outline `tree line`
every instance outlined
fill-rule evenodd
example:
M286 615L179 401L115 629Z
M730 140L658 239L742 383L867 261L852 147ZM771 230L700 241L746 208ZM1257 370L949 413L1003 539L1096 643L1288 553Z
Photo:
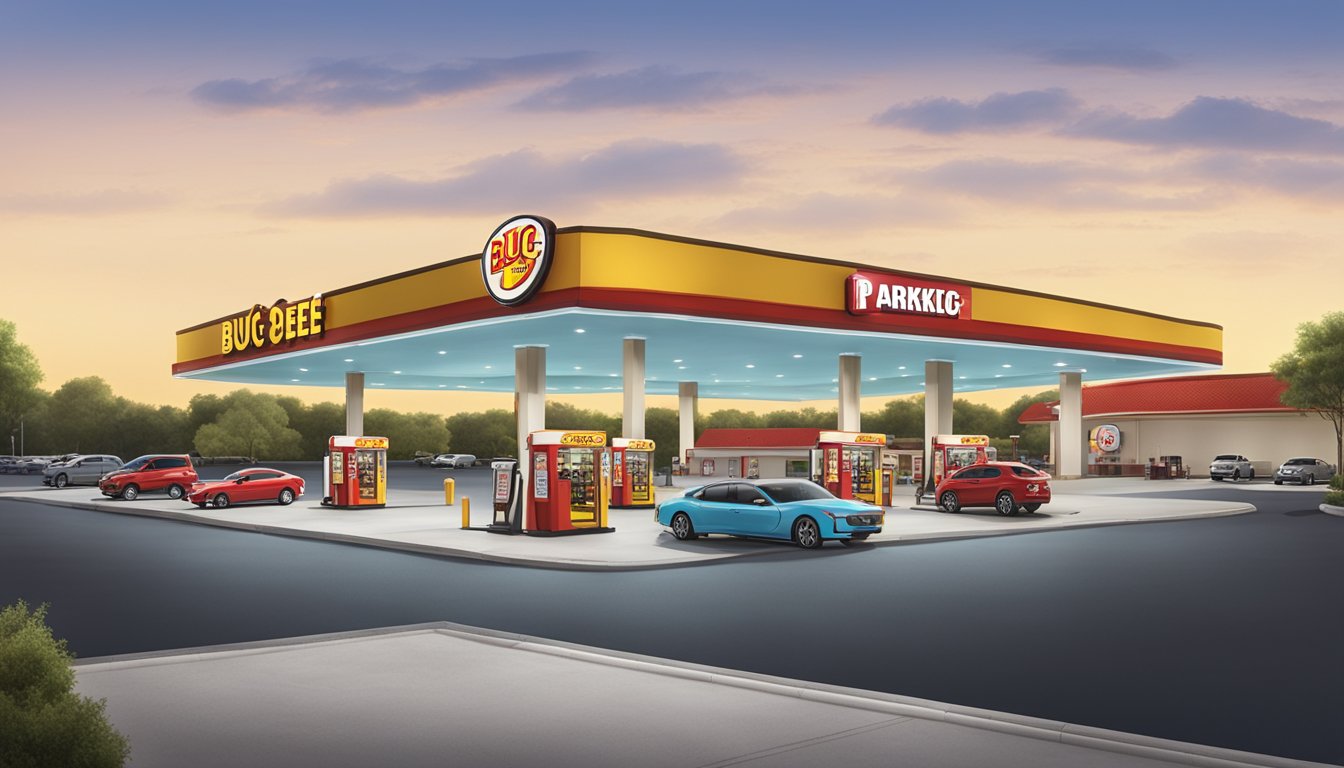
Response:
M344 405L330 402L307 404L297 398L239 389L225 395L203 394L192 397L187 407L145 405L116 394L104 379L94 376L71 379L51 393L38 387L43 375L31 351L17 341L14 324L0 319L0 425L15 438L15 448L28 454L111 453L126 459L148 453L198 453L204 456L244 456L262 460L319 460L325 451L328 437L345 432ZM417 452L473 454L482 458L517 455L514 414L505 408L451 415L372 408L364 414L365 434L389 437L391 459L411 459ZM989 435L1005 457L1009 452L1009 435L1019 434L1019 452L1038 456L1049 450L1046 425L1019 425L1015 419L1030 403L1058 399L1054 390L1023 397L1003 410L958 399L953 404L953 426L957 433ZM730 408L699 414L694 428L697 439L705 429L791 427L835 429L837 412L808 407L758 414ZM861 414L863 431L920 439L924 428L923 397L889 400L881 409ZM556 429L595 429L616 437L621 434L621 416L552 401L546 407L546 426ZM644 435L656 442L655 466L667 466L680 451L677 409L647 408Z

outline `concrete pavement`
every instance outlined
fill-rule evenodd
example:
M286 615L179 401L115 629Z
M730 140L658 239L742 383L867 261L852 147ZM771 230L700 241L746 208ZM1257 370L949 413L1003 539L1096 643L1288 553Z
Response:
M80 661L76 671L80 693L107 700L109 720L131 739L133 766L326 766L592 766L950 766L1141 768L1172 766L1301 768L1320 764L1159 739L900 696L752 674L443 623L411 627Z
M417 553L540 567L592 570L630 570L701 564L727 559L791 551L792 545L715 536L680 543L653 520L653 510L610 510L611 533L548 538L501 535L462 529L461 496L474 496L469 524L483 528L491 519L485 472L467 482L459 485L455 505L446 505L441 491L389 489L386 509L334 509L321 506L313 493L291 505L232 506L223 510L203 509L158 495L143 495L133 502L108 499L89 487L55 489L43 487L5 491L5 496L61 506L160 518L281 535L370 546ZM915 507L912 488L898 506L887 507L883 532L870 538L870 546L882 546L912 542L1021 533L1077 527L1187 519L1254 512L1252 504L1165 498L1121 498L1115 494L1170 492L1191 483L1209 485L1208 481L1151 481L1117 478L1053 481L1054 499L1037 513L1004 518L990 509L968 509L952 516L929 506ZM679 487L658 487L659 502L677 495L700 479L678 477ZM1291 487L1239 485L1243 488L1263 488L1278 492L1295 492Z

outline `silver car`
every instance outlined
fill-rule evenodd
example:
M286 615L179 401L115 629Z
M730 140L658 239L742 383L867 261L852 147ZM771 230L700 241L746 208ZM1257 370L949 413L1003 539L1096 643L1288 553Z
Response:
M1216 455L1209 469L1211 479L1219 482L1225 478L1236 480L1244 478L1249 480L1254 478L1254 470L1249 459L1241 455L1231 454Z
M1328 482L1336 472L1336 467L1320 459L1308 457L1296 457L1288 460L1275 471L1274 478L1274 483L1279 486L1285 482L1294 482L1304 485L1311 485L1317 482Z
M56 462L49 465L43 470L43 484L57 488L78 484L89 485L97 485L103 475L121 467L123 463L119 457L111 455L78 455L64 462Z

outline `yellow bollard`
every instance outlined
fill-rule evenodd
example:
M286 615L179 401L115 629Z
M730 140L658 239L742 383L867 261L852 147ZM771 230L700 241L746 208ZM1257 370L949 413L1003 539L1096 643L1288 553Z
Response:
M468 529L470 526L470 501L469 497L463 496L461 507L462 519L462 529Z
M444 481L444 487L445 505L451 505L454 503L455 487L455 478L446 478Z

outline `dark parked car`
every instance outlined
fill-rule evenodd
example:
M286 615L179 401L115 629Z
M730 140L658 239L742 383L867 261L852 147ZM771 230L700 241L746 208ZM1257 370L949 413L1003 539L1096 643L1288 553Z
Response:
M1050 476L1022 463L1014 462L986 462L968 466L948 475L938 484L935 497L941 511L953 513L964 507L993 507L1003 516L1017 515L1021 508L1032 514L1051 499Z
M100 490L106 496L134 501L142 492L165 491L171 499L181 499L199 478L188 455L148 455L139 457L103 477L99 483Z
M51 463L44 471L43 484L61 489L69 485L97 485L104 475L121 467L123 463L119 457L111 455L77 455L67 461Z

